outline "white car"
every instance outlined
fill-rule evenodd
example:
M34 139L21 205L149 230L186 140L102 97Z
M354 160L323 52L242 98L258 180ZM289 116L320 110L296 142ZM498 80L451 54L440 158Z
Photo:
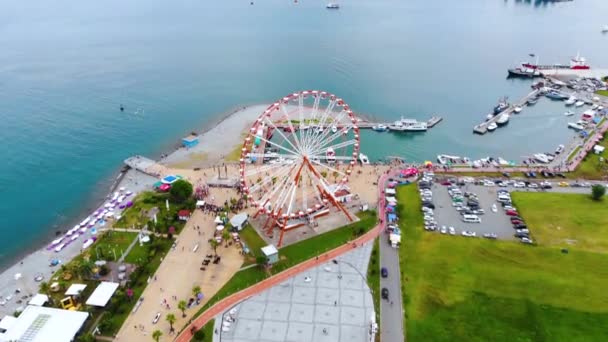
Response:
M446 234L447 232L447 230L445 226L442 226L440 231L442 235L443 234Z
M161 314L159 311L155 316L152 322L154 324L156 324L159 320L161 316Z
M522 243L528 244L532 244L533 242L534 241L530 239L525 237L522 237L521 240Z
M538 188L539 186L538 184L534 183L529 183L528 187L534 189L534 188Z
M462 236L469 237L475 237L476 235L476 233L471 231L462 231Z
M516 188L525 188L526 186L527 185L523 182L517 182L512 185Z
M453 228L455 227L451 227L450 225L449 230L450 235L456 235L456 230Z

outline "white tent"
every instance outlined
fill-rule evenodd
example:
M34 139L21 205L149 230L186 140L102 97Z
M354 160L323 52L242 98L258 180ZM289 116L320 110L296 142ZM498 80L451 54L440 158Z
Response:
M32 297L28 303L29 305L42 306L48 301L48 297L47 295L38 293L33 297Z
M219 216L216 216L215 221L214 219L214 223L218 224L222 224L223 222Z
M206 202L201 200L198 200L196 203L196 207L198 207L199 208L204 206Z
M65 295L69 296L76 295L80 294L87 286L86 284L79 284L75 283L77 284L72 284L67 290L65 293Z
M604 152L605 149L606 148L600 145L595 145L593 148L595 154L600 154Z
M390 188L386 188L385 190L385 194L390 195L395 195L396 193L395 189Z
M105 307L108 302L120 284L112 282L102 282L94 291L88 299L87 298L86 304L89 305L101 307Z

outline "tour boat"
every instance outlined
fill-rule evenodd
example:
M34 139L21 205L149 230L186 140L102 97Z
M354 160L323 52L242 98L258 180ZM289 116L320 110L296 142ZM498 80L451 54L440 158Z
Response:
M490 123L487 127L488 132L489 131L493 131L498 127L496 123L492 122L494 123Z
M326 159L327 163L335 163L336 159L336 155L334 150L331 147L327 149L326 154Z
M393 131L427 131L428 127L426 122L420 122L414 119L407 119L401 118L401 120L396 121L387 128Z
M388 128L387 126L382 124L379 124L372 127L373 130L379 132L384 132L388 130Z
M525 77L527 78L540 77L541 75L539 71L535 69L531 68L527 68L522 66L523 67L519 67L513 68L508 69L508 76L511 77Z
M498 104L494 107L493 111L494 115L496 115L502 112L508 108L509 108L509 104L507 101L507 97L500 98Z
M584 105L585 104L584 102L579 100L579 102L578 100L575 104L575 107L580 107Z
M577 102L577 98L575 96L571 96L565 101L565 105L568 106L573 105Z
M504 113L500 115L496 122L497 126L502 126L507 124L509 120L510 116L508 115L510 114Z
M326 5L326 8L329 9L339 9L340 7L341 6L337 3L330 3Z
M361 153L359 153L359 160L361 161L362 165L369 165L370 163L368 158L365 154Z
M572 111L567 111L563 114L566 116L573 116L575 113Z
M514 109L514 111L517 115L518 114L522 111L522 107L518 106L517 105Z
M538 161L539 162L544 163L546 164L550 162L548 156L542 153L538 153L533 155L534 159Z

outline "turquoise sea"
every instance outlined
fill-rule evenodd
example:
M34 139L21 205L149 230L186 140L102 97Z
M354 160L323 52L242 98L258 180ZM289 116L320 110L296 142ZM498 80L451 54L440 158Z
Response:
M482 119L501 95L516 99L529 91L530 81L506 80L506 69L535 52L546 63L565 62L579 50L593 66L608 68L608 36L599 32L607 22L608 4L605 0L581 0L554 4L541 1L481 0L454 1L342 0L340 11L325 10L325 0L253 0L204 1L112 0L98 2L61 0L51 2L0 0L0 168L0 264L5 264L43 242L58 229L64 229L82 218L77 215L92 207L105 194L124 158L136 153L155 157L171 148L183 134L215 121L220 114L245 104L266 103L298 89L325 89L343 97L355 111L390 121L403 116L425 119L436 112L446 119L429 133L403 136L362 134L362 150L375 160L387 155L398 155L410 160L433 159L438 152L476 157L495 155L516 159L531 152L551 150L568 139L563 105L544 101L512 120L508 128L483 137L471 135L472 126ZM120 103L127 107L124 114L118 110Z

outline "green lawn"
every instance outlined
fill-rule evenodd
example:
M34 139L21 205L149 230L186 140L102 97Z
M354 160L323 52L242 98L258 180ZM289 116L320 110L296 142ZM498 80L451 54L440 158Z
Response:
M250 250L250 255L246 256L244 264L245 265L256 263L256 258L263 255L260 249L265 246L266 246L266 242L261 238L257 232L252 226L248 224L239 233L240 238L245 242L247 246Z
M608 200L598 201L592 201L590 194L538 193L513 192L512 197L515 205L531 230L534 239L541 245L565 248L574 248L591 252L608 253Z
M605 179L608 175L608 152L604 151L600 156L592 152L588 154L578 166L576 170L568 174L569 178L582 179ZM602 146L608 147L606 140L607 139L604 139L598 144ZM604 158L603 162L600 161L600 157Z
M367 273L367 281L368 285L372 291L374 306L376 314L376 322L380 327L380 322L381 318L380 313L380 269L378 260L379 256L379 238L375 238L374 242ZM376 340L379 341L380 339L380 334L376 334Z
M608 322L608 294L605 290L608 277L608 255L570 247L570 254L562 254L559 248L544 245L532 246L511 242L493 241L441 235L428 233L423 230L419 196L415 185L399 187L397 196L400 204L401 221L400 225L405 236L400 251L407 339L413 341L605 341ZM527 208L517 205L524 214ZM543 205L546 211L552 210L549 205Z
M599 95L605 96L608 97L608 90L597 90L595 93Z
M125 232L113 231L109 230L103 234L90 249L91 260L94 261L98 260L115 261L119 259L136 237L138 233L130 232ZM130 254L138 253L137 249L140 249L138 244L136 244Z

